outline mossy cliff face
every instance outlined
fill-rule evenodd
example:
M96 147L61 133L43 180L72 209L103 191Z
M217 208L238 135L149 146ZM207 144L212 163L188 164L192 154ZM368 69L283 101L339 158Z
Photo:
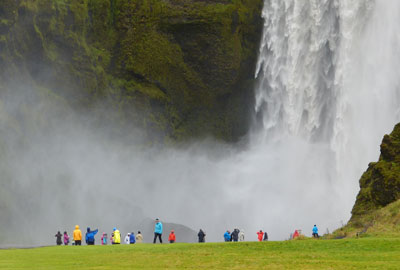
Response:
M360 184L361 189L357 197L357 199L352 211L352 221L363 215L385 206L400 199L400 124L397 124L391 134L384 136L381 146L381 154L378 162L370 163L368 169L361 177Z
M22 81L38 91L42 95L72 107L76 110L91 109L98 112L102 121L118 122L123 126L142 127L156 140L163 141L167 138L177 140L210 134L226 140L235 140L246 132L253 94L252 89L254 69L262 23L261 16L262 0L66 0L16 0L4 0L0 8L0 65L2 69L0 88L9 93L14 91L10 85L17 85Z

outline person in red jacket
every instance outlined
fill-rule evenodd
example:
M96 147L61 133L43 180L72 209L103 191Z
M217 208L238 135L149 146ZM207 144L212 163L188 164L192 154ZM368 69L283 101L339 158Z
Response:
M174 233L174 230L171 230L171 232L169 236L169 241L170 243L174 243L176 239L176 237Z
M258 238L258 242L259 240L261 242L263 239L264 234L261 229L258 233L257 231Z

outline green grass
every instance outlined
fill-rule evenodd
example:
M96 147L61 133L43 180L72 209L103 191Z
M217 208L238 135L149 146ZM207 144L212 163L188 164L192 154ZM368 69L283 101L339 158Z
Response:
M332 237L342 236L343 237L355 237L358 232L360 237L381 237L400 238L400 200L398 200L384 207L374 211L361 215L353 216L347 225L339 229L333 233Z
M275 242L260 242L192 244L156 245L151 244L111 246L86 246L78 247L70 246L50 247L30 249L22 249L0 250L0 269L124 269L246 269L400 269L400 238L365 238L363 239L324 240L306 240Z

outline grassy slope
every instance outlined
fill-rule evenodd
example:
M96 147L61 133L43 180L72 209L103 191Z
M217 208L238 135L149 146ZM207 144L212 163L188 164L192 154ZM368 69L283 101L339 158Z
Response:
M334 237L339 236L350 237L354 237L358 233L360 237L368 237L372 236L387 237L400 237L400 200L392 203L383 208L377 210L363 215L353 217L346 226L336 231L333 235Z
M131 246L103 246L90 247L86 246L80 247L52 247L32 249L12 250L0 250L0 269L70 269L74 268L87 269L130 269L134 268L157 269L185 269L190 268L197 269L201 268L208 269L364 269L399 269L400 261L400 239L366 238L364 239L328 240L312 240L258 243L251 242L243 243L182 244L166 245L155 245L147 244Z
M391 134L384 136L380 148L381 154L378 161L369 163L367 171L362 176L360 180L360 191L352 211L352 216L348 224L334 233L332 237L353 237L358 234L363 237L374 236L400 236L400 124L397 124Z

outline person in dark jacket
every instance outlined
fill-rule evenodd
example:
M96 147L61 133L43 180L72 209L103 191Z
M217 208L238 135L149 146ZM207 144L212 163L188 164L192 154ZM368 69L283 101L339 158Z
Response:
M234 230L231 235L231 241L238 242L239 238L239 231L238 229L234 229Z
M198 234L198 237L199 243L203 243L205 242L205 238L206 234L204 233L202 229L201 228Z
M268 236L267 232L264 232L264 236L263 241L268 241Z
M56 238L56 243L57 245L61 245L62 243L62 234L60 232L59 230L55 236Z
M97 228L95 231L91 231L89 227L87 228L86 239L86 244L89 245L94 245L95 243L95 235L97 234L98 230Z

